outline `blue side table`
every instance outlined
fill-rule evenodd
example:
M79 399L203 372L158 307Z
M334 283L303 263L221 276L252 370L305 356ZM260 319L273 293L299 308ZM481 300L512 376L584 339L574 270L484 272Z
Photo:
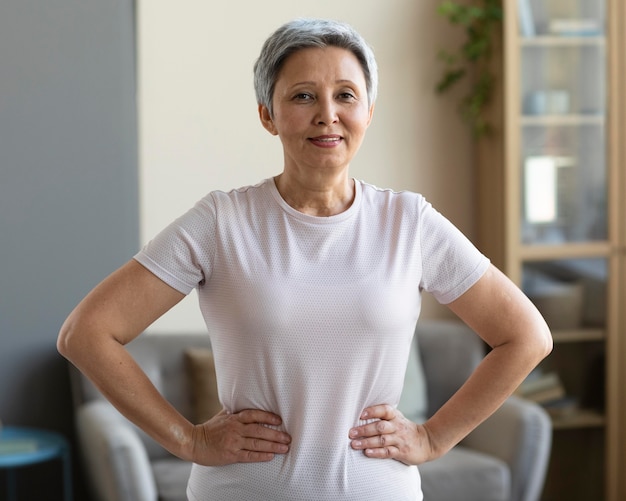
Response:
M64 501L72 501L72 487L70 453L69 443L58 433L36 429L15 427L8 426L0 429L0 469L7 469L7 500L12 501L17 501L16 469L23 466L30 465L55 459L61 459L63 470Z

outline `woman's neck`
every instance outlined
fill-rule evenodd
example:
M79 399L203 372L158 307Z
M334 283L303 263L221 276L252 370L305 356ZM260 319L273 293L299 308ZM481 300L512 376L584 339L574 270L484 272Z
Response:
M274 178L276 188L285 202L296 210L305 214L321 217L327 217L336 215L346 211L352 205L355 195L354 180L345 175L338 179L326 180L317 180L313 182L309 179L304 183L295 176L290 176L284 172Z

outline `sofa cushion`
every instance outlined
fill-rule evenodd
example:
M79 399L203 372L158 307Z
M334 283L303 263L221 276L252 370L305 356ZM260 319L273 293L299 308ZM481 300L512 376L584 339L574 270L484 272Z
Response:
M427 417L433 415L464 383L479 364L485 354L485 345L478 335L467 326L461 322L453 320L418 321L415 335L418 339L425 380L427 384L428 404Z
M509 466L503 461L491 456L471 450L462 446L457 446L441 458L421 465L419 467L422 483L422 488L425 500L430 499L440 501L508 501L511 496L511 478Z
M184 461L174 457L157 460L151 463L157 487L159 501L187 501L186 489L192 466L192 463Z
M193 417L193 421L197 424L205 422L222 410L222 406L219 400L215 370L214 360L212 352L209 348L187 348L184 353L185 361L185 367L189 383Z

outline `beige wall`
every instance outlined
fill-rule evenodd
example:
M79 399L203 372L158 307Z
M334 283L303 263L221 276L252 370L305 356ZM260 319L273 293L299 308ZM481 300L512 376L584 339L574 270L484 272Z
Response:
M259 125L252 83L252 66L264 39L282 23L295 17L328 17L347 21L360 31L374 48L380 68L380 88L374 119L363 147L351 167L351 174L379 186L420 191L441 211L472 238L473 234L472 187L472 145L467 132L457 118L455 104L451 97L438 97L433 90L440 68L436 56L438 48L449 45L456 35L436 12L437 0L381 0L376 2L320 0L314 3L283 0L256 2L207 2L203 0L184 0L180 2L139 1L138 22L141 191L141 238L143 243L210 190L231 188L254 183L281 171L282 157L279 141ZM204 329L194 298L188 298L151 328L155 332L176 330L195 331ZM444 313L428 299L423 316L440 316Z

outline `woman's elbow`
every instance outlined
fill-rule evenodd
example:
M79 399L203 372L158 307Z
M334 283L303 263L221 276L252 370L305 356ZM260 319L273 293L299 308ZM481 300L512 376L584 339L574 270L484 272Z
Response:
M553 340L551 332L549 328L544 321L538 330L537 328L536 341L533 343L536 348L537 363L544 359L552 352L553 346Z
M59 353L71 362L75 363L82 353L89 352L91 348L87 344L93 340L93 335L89 334L88 324L73 312L66 320L62 326L57 337L56 347Z
M61 328L57 337L56 347L59 353L64 357L70 361L72 357L72 352L74 348L76 337L75 329L73 328L73 324L69 318L65 322Z

